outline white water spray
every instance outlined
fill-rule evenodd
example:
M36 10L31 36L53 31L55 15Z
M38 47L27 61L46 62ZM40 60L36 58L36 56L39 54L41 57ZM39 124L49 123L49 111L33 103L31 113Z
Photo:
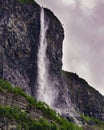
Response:
M49 66L48 68L49 64L49 61L46 54L47 48L47 43L46 34L48 27L47 23L45 21L44 14L44 10L45 9L41 8L40 24L41 27L40 28L40 44L38 52L38 86L37 99L40 101L42 101L46 103L51 107L53 106L54 100L54 91L52 89L52 84L49 79L49 73L48 75L49 71L48 73Z

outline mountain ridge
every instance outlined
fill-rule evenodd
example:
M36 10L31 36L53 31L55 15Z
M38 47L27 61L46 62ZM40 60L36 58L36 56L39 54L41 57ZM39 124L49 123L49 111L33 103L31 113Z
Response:
M73 105L74 103L76 108L79 112L86 114L85 115L98 118L104 120L104 96L101 94L87 83L88 82L78 76L77 74L70 72L63 71L63 74L65 78L66 83L67 82L69 90L69 94Z

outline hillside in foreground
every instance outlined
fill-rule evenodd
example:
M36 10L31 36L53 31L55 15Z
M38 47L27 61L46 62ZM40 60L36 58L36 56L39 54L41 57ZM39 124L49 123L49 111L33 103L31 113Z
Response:
M37 102L34 98L31 97L26 95L20 88L16 87L12 87L11 84L6 81L0 80L0 117L0 129L3 130L23 130L68 130L82 130L82 128L80 128L72 123L71 123L64 119L58 114L53 110L49 108L46 104L41 102Z
M49 108L46 104L41 102L37 102L34 98L31 97L26 95L24 91L21 89L17 87L12 87L12 85L6 81L2 80L0 80L0 120L0 129L3 130L88 130L86 127L91 127L89 130L99 130L103 130L104 126L104 123L101 121L93 118L93 119L90 118L83 115L82 118L83 121L86 126L84 126L84 128L80 127L79 127L73 123L70 122L63 118L53 110Z

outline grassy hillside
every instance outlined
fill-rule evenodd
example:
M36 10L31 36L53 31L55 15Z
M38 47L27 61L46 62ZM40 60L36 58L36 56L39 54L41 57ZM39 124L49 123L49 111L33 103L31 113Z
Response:
M13 126L16 130L20 130L24 128L26 130L81 130L83 129L79 127L74 124L71 123L64 119L53 110L48 107L49 106L42 102L37 102L36 100L29 96L24 93L20 88L16 87L12 87L12 85L6 81L0 80L0 97L2 100L2 101L0 100L0 117L2 117L0 120L0 122L4 122L6 123L6 121L9 122L8 127L13 125L11 125L13 121L15 122ZM6 96L6 100L5 98ZM15 102L17 103L14 103ZM2 118L2 121L1 120Z
M87 116L81 115L82 118L85 123L86 124L88 124L84 126L84 129L87 130L104 130L104 121L97 119L93 117L89 117Z
M9 82L2 80L0 80L0 120L0 126L1 130L2 130L5 128L7 130L23 130L21 129L28 130L104 130L104 122L95 118L91 118L87 116L81 115L83 121L85 125L84 124L83 128L76 125L68 121L63 118L53 110L48 107L48 105L42 102L38 102L33 98L30 96L26 95L26 94L21 88L17 87L12 87L12 86ZM4 127L3 125L4 123Z

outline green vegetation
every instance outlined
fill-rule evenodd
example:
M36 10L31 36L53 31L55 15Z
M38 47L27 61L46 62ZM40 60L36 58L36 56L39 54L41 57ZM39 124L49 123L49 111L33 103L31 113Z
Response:
M16 0L22 4L27 3L33 3L35 1L33 0Z
M104 121L91 117L85 116L86 115L81 115L81 117L85 123L86 123L91 126L92 126L93 129L100 130L104 130Z
M10 121L16 121L17 125L17 130L21 130L23 127L26 130L82 130L83 128L76 125L72 123L71 123L63 118L52 109L50 109L48 105L42 102L38 102L32 97L27 95L21 88L17 87L12 87L12 86L8 81L0 80L0 94L5 93L3 94L10 93L12 94L14 98L19 97L24 97L24 99L28 102L26 107L28 108L32 108L36 109L41 112L44 118L42 118L36 119L32 117L30 113L26 112L26 110L23 110L16 106L10 106L4 105L6 106L0 106L0 115L1 117L5 117ZM90 126L91 129L94 130L104 130L104 122L95 118L92 118L87 116L81 115L82 119L87 125L85 129Z
M15 121L17 122L17 127L18 129L25 128L27 130L52 130L52 126L55 126L54 123L51 123L51 126L46 119L41 119L38 121L34 121L36 120L32 119L30 115L25 112L22 112L19 108L15 107L11 108L10 106L0 106L0 116L8 118L9 122L10 120ZM53 129L56 130L58 129Z
M27 95L21 88L17 87L12 87L12 86L8 81L0 80L0 94L5 93L9 93L13 94L13 97L24 97L27 102L27 108L33 108L38 110L41 111L42 114L44 118L36 119L31 116L30 113L27 113L26 110L23 110L16 106L0 106L0 116L5 117L9 119L9 121L16 121L17 125L17 130L21 130L21 128L24 128L26 130L82 130L83 128L76 125L72 123L71 123L63 118L53 110L49 108L50 107L46 104L42 102L38 102L32 97ZM92 118L87 116L81 115L82 119L87 125L91 127L92 130L104 130L104 122L95 118Z
M32 120L30 116L24 112L23 112L17 107L4 106L0 106L0 116L5 117L9 118L7 119L18 121L16 122L20 121L25 123L26 122L30 122L28 121Z
M72 123L71 123L63 118L53 110L49 108L50 107L46 104L42 102L37 102L33 97L26 95L26 94L21 88L17 87L12 87L12 86L8 81L0 80L0 92L3 93L12 93L14 96L15 97L21 96L25 98L28 102L27 107L34 108L41 111L44 117L45 118L39 119L34 119L29 115L31 114L27 113L24 109L24 111L19 108L15 106L0 106L0 116L6 117L10 120L16 120L14 121L18 122L17 129L20 130L22 126L25 130L82 130L82 128L81 128L76 125Z

